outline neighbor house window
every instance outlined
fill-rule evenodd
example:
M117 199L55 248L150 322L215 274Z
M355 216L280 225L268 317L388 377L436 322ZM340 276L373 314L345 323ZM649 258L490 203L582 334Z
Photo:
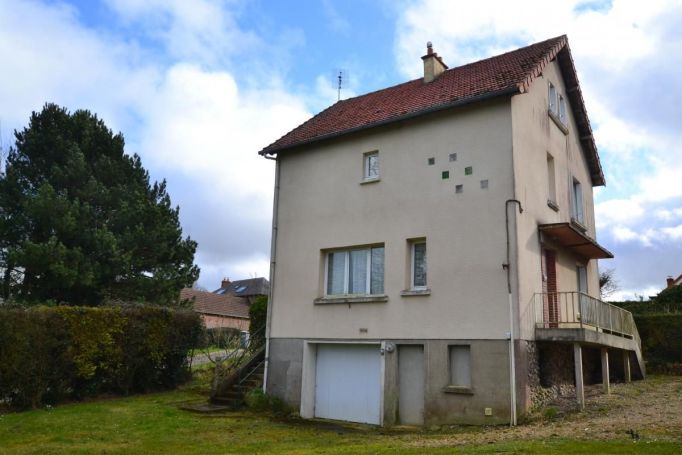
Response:
M471 388L471 359L470 346L466 345L453 345L449 347L450 386L466 388Z
M584 224L584 219L583 200L581 183L578 180L574 179L572 181L572 201L573 219L579 223Z
M426 241L422 240L420 241L411 242L411 289L427 289L427 270Z
M555 114L557 114L557 93L556 89L552 83L550 81L549 86L549 111Z
M384 293L384 246L377 247L332 251L327 254L326 295L375 295Z
M374 152L366 153L364 156L364 179L366 180L377 179L379 176L379 163L378 152Z

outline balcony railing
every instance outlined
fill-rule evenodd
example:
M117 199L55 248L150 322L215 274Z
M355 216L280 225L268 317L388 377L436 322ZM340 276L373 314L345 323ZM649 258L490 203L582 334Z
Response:
M535 324L537 328L573 328L590 329L632 339L641 345L638 332L632 314L628 311L580 292L559 292L555 293L535 293L534 298L534 304Z

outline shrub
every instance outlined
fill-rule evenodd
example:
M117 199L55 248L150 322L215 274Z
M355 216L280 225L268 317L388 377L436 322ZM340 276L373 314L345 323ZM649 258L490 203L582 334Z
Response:
M284 401L277 397L264 393L262 389L258 388L254 388L247 392L245 396L245 401L250 410L257 412L267 412L279 417L284 417L291 414L291 409Z
M249 331L251 336L251 342L258 345L262 344L265 338L265 329L267 317L267 306L268 302L267 297L262 296L255 299L251 304L249 309L250 325Z
M35 307L29 308L0 308L0 402L15 408L35 407L68 399L77 399L102 393L126 394L176 386L189 377L187 353L197 342L201 329L200 318L192 312L154 307Z
M651 371L667 372L679 370L682 365L682 313L665 313L663 314L643 314L635 315L635 321L642 340L643 355Z

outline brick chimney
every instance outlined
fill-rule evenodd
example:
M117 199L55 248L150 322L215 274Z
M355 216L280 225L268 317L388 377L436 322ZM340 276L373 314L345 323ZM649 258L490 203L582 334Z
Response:
M674 286L674 280L672 276L668 276L666 280L667 284L667 288L670 288Z
M226 278L223 279L221 283L221 288L228 288L231 283L230 279L226 277Z
M432 42L428 41L427 44L427 54L422 57L424 68L424 82L429 83L435 79L448 68L441 58L433 50Z

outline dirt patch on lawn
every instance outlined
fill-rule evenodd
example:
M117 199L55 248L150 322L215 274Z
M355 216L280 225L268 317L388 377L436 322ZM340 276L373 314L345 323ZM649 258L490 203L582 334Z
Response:
M652 441L682 441L682 376L655 376L648 379L627 384L613 384L609 395L603 394L599 387L591 387L586 397L586 410L578 413L573 398L558 401L530 416L530 421L514 428L500 427L473 430L454 427L449 429L457 433L450 435L440 433L436 438L421 438L409 445L420 447L436 447L492 443L514 440L546 440L554 438L587 439L591 440L632 439Z

